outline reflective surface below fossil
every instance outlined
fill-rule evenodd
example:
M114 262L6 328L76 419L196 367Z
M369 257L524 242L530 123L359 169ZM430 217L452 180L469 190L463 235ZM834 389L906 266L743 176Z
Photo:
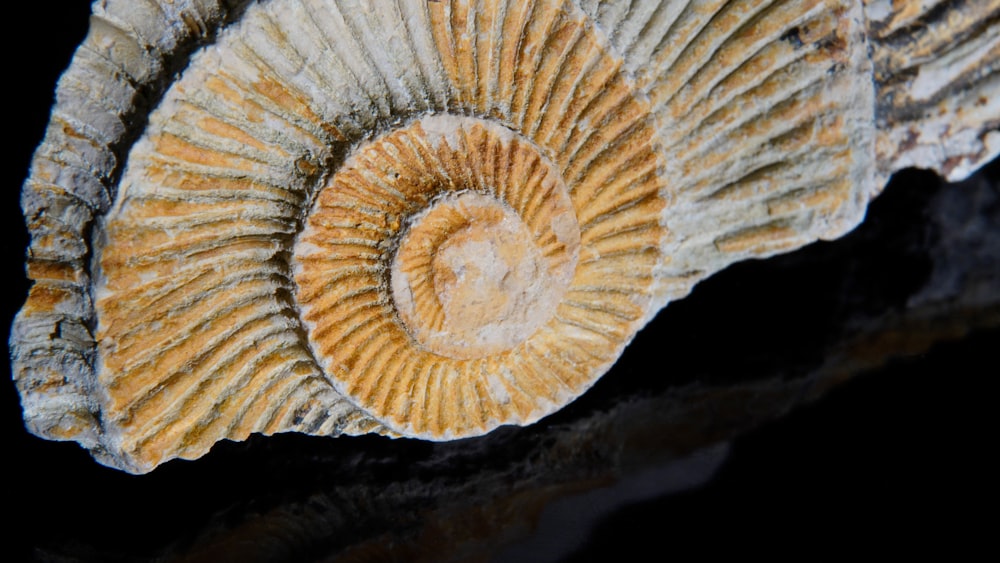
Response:
M437 444L372 437L326 440L290 435L220 445L198 463L171 462L147 477L132 477L96 465L77 445L46 443L23 432L13 384L5 388L5 427L12 431L6 512L17 521L8 540L17 560L103 561L184 560L603 560L652 546L700 545L692 532L782 534L803 531L818 538L834 533L837 512L852 514L850 528L896 519L911 525L908 534L969 522L955 513L961 499L983 488L986 433L997 425L983 391L1000 320L1000 208L997 162L962 186L943 186L931 175L903 172L869 210L868 220L848 237L764 262L742 263L699 285L689 298L671 305L639 335L613 370L580 400L534 427L502 429L484 438ZM24 238L15 190L8 189L5 204L8 232L5 260L20 289L10 293L4 312L8 322L27 287L21 269ZM25 110L19 127L40 138L52 83ZM8 187L21 181L29 154L19 155L6 174ZM862 374L818 403L778 418L792 407L822 397L832 385ZM659 369L661 355L670 354L675 368L668 374ZM52 38L76 32L52 30Z

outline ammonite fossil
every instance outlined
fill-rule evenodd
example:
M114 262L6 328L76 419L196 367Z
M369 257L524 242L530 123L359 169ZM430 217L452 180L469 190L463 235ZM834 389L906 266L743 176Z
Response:
M202 456L216 441L284 431L331 435L374 432L439 440L481 435L503 424L530 424L579 396L612 365L636 332L666 304L687 294L695 283L737 260L770 255L850 231L893 170L918 163L958 180L1000 152L1000 3L994 0L948 3L839 0L558 1L108 0L95 3L90 33L61 80L48 132L25 185L22 204L33 236L27 266L35 285L12 330L13 364L28 427L41 436L79 441L103 463L142 473L171 458Z

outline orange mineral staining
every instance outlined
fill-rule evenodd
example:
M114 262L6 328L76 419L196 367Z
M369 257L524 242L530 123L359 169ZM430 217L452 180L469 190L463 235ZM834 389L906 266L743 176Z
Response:
M345 2L330 0L95 2L92 29L59 86L53 121L24 187L23 205L32 235L28 272L36 283L11 332L12 361L27 426L41 436L79 441L105 464L141 474L172 458L198 458L219 440L290 431L329 436L374 432L439 440L480 435L504 424L530 424L584 393L613 363L643 324L702 279L738 260L775 254L850 231L893 170L916 163L958 179L1000 152L997 2L850 0L474 0Z

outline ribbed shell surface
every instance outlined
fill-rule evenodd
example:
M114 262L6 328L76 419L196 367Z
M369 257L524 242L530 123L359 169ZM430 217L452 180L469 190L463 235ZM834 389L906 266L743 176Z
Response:
M321 435L374 432L438 440L480 435L502 424L530 424L581 395L611 366L636 332L669 301L685 296L696 282L738 260L786 251L851 230L893 165L875 165L877 151L894 152L891 125L877 133L875 68L887 75L877 87L907 91L893 69L909 67L870 42L866 6L853 0L391 1L278 0L241 2L146 1L97 3L91 34L63 81L52 128L24 188L33 236L29 273L36 282L14 328L14 364L30 427L44 436L81 441L106 463L140 473L174 457L197 458L218 441L289 430ZM996 51L996 18L978 25L967 50ZM977 84L967 70L994 68L967 53L960 82ZM128 131L144 100L155 101L139 135ZM889 41L901 15L880 24L879 41ZM909 108L898 94L892 112ZM944 49L927 36L928 53Z

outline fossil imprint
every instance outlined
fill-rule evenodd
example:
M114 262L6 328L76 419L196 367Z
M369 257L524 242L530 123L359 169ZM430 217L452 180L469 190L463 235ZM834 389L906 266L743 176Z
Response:
M636 332L666 304L687 294L696 282L738 260L775 254L849 232L894 170L917 164L957 181L1000 152L1000 0L954 2L825 0L561 1L108 0L94 3L91 30L59 84L52 119L23 190L22 203L32 236L27 269L35 285L12 330L12 362L28 428L44 438L77 441L108 465L141 474L172 458L199 458L218 440L289 431L321 435L377 433L440 440L480 435L504 424L530 424L579 396L609 369Z

